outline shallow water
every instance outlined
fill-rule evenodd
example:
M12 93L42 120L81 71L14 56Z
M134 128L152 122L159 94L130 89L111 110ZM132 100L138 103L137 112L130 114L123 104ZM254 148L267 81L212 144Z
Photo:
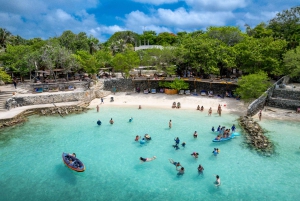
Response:
M93 111L83 114L64 117L45 117L33 116L26 124L7 129L1 131L0 140L1 171L0 176L0 200L133 200L299 200L300 193L297 189L300 183L299 174L300 145L297 132L298 124L291 122L263 120L260 124L269 131L267 135L275 142L277 154L271 157L263 157L245 147L243 143L243 135L222 143L213 143L212 139L217 135L211 132L211 126L223 125L229 127L236 122L237 116L225 114L218 118L215 114L208 118L207 113L196 111L169 109L146 109L138 110L132 107L123 108L115 107L102 107L100 113ZM86 165L86 171L82 173L75 172L66 167L62 161L61 156L62 152L76 153L78 158ZM168 162L169 157L179 162L186 168L184 176L178 176L174 165ZM153 139L149 142L142 146L134 141L135 135L143 135L149 133ZM181 142L186 141L186 147L176 150L172 147L175 137L179 137ZM141 164L139 160L140 156L145 157L157 156L156 160ZM218 188L214 186L215 174L220 175L222 185ZM203 175L198 175L197 168L200 163L205 167ZM220 148L220 154L216 157L211 154L215 147ZM199 159L194 159L190 154L194 151L199 152ZM171 129L167 128L170 118L174 124ZM110 117L116 121L114 125L108 124ZM193 133L198 130L198 139L193 139ZM102 126L95 124L98 119L102 120ZM132 116L134 121L129 124L128 119Z

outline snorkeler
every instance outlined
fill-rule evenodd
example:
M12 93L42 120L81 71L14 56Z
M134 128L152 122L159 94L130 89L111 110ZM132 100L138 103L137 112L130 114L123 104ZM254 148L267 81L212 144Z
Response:
M176 166L176 168L180 166L181 166L180 162L176 162L172 159L169 159L170 163Z
M140 161L143 162L148 162L152 161L156 159L156 156L151 157L153 158L146 158L140 157Z

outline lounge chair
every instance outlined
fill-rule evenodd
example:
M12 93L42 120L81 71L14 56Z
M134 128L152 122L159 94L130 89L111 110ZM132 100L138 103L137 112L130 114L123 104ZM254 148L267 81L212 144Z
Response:
M173 102L172 108L176 108L176 102Z
M151 93L154 94L156 94L156 89L151 89Z
M185 90L185 94L187 95L191 95L190 92L190 90Z
M213 91L209 91L208 94L209 97L213 97L214 95L213 96Z
M147 88L146 90L145 88L144 93L144 94L148 94L149 93Z
M202 90L200 94L202 95L200 96L206 96L207 95L205 90Z
M180 90L179 93L179 95L183 95L184 94L184 90Z
M194 89L193 95L195 96L199 96L198 95L196 91L196 89Z

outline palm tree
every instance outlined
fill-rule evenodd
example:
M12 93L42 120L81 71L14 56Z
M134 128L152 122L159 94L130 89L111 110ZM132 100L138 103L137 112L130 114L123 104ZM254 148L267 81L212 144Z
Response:
M3 28L0 28L0 47L5 48L6 48L7 44L11 43L10 42L11 37L11 33L7 30Z

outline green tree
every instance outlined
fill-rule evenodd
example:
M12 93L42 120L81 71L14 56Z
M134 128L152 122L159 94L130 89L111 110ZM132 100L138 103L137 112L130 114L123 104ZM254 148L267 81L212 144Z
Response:
M283 62L284 60L284 65L286 68L286 69L285 73L291 76L292 77L300 77L300 47L299 45L296 49L287 51L284 55L284 57Z
M275 17L269 21L269 23L268 28L272 30L273 32L273 37L277 39L285 39L288 43L288 48L291 49L295 48L299 45L300 41L300 6L298 6L292 8L288 10L285 10L281 12L276 14L276 17Z
M175 34L166 32L163 32L159 34L158 35L156 39L156 44L158 45L169 46L177 43L177 36Z
M156 41L157 35L155 31L143 31L143 34L139 36L139 41L136 41L136 44L137 46L147 44L149 43L149 45L155 45L156 43Z
M247 76L242 76L238 81L238 86L235 92L242 97L241 98L241 99L246 101L247 102L251 101L252 99L256 99L262 95L271 85L272 84L268 81L268 77L267 74L263 72L258 72L260 73L245 75Z
M77 61L79 62L81 67L85 70L85 72L92 74L98 73L99 72L99 68L101 67L98 61L94 55L89 54L89 52L81 50L79 51L77 51L76 56Z
M112 61L112 65L113 65L115 71L117 71L121 72L121 73L124 78L128 78L130 70L131 70L139 65L140 61L137 53L133 51L129 50L128 50L123 53L117 53L114 57Z
M0 81L3 81L4 83L9 82L11 82L11 78L1 67L0 69Z
M160 87L164 87L172 89L175 89L179 91L179 90L183 89L187 89L189 88L189 84L183 80L178 78L175 78L174 80L170 82L166 81L160 81L159 84Z

